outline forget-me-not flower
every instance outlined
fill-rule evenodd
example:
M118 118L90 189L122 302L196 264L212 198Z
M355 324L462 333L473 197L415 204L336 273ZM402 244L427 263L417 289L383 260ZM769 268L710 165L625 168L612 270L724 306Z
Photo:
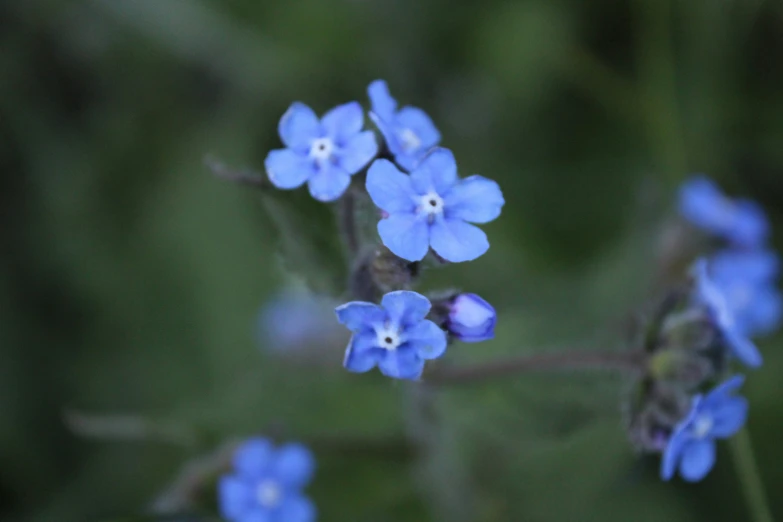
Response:
M328 299L314 295L303 289L287 288L268 301L260 310L257 324L259 341L266 348L277 351L302 348L309 345L320 345L345 333L343 329L334 322L333 308L335 303Z
M221 477L218 486L218 498L221 516L231 522L312 522L316 520L316 510L310 500L302 494L303 487L311 480L315 467L314 458L307 448L299 444L291 443L275 448L269 440L262 438L251 438L242 444L235 452L233 462L234 473Z
M311 194L315 199L326 202L333 201L340 197L350 184L351 176L359 171L377 155L377 143L373 131L361 131L364 124L364 113L358 102L352 102L341 105L329 111L319 120L315 113L304 103L294 102L280 120L278 130L281 139L287 148L270 151L265 161L266 172L272 184L281 189L294 189L307 182Z
M424 258L430 247L442 258L451 262L461 262L476 259L488 250L489 244L485 232L470 223L487 223L498 217L505 200L497 183L478 175L474 175L464 179L458 179L456 162L450 150L442 148L434 148L409 175L400 171L389 160L377 159L368 169L366 189L375 204L389 215L378 223L378 231L384 245L396 255L409 261L418 261Z
M397 110L397 102L390 94L386 82L382 80L376 80L369 85L368 94L371 101L371 108L370 117L375 123L383 135L389 150L394 156L397 163L407 170L413 169L429 150L440 142L441 137L439 132L427 114L419 108L407 106Z
M728 240L736 245L753 247L762 244L768 236L769 224L763 209L753 201L742 199L733 200L725 196L714 182L702 174L689 179L681 186L679 196L679 211L690 222L706 231Z
M695 278L695 300L704 306L711 321L734 356L747 366L754 368L760 367L763 361L760 353L755 345L739 327L733 310L724 292L713 280L708 271L708 264L706 260L700 258L693 267L693 274Z
M677 469L685 480L693 482L703 479L715 464L716 452L716 440L730 437L736 433L746 421L748 406L747 399L732 394L743 384L743 376L735 376L715 388L705 396L695 396L689 414L675 428L664 450L661 466L661 476L663 480L671 479Z
M478 342L494 338L494 330L497 317L495 310L489 303L477 295L469 294L458 294L450 303L446 328L454 337L464 342Z
M726 299L736 321L737 329L745 335L749 337L771 333L780 326L783 309L781 294L775 284L779 267L779 259L773 252L766 250L747 250L735 251L731 250L718 253L712 258L710 263L712 279Z
M346 351L344 367L353 372L367 372L377 365L381 372L387 376L400 379L416 379L422 374L425 360L438 358L445 352L447 345L446 333L433 322L425 318L431 309L431 302L425 297L413 291L394 291L384 295L380 306L367 302L351 302L337 307L335 311L339 322L347 327L353 334Z

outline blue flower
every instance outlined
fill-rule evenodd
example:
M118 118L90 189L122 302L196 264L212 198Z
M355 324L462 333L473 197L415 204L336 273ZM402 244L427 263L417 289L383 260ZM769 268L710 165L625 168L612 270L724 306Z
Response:
M745 335L749 337L771 333L779 327L783 313L783 303L775 282L779 267L779 258L773 253L766 250L741 251L723 251L711 259L711 272L713 281L726 298L729 307L736 320L737 329Z
M407 106L397 110L397 102L390 94L386 82L382 80L376 80L369 85L368 92L371 101L372 111L370 117L384 136L388 149L395 157L396 162L407 170L413 169L429 150L440 142L440 134L427 114L419 108Z
M498 217L505 200L497 183L477 175L460 180L457 175L457 167L453 154L448 149L436 148L408 175L401 172L388 160L376 160L368 170L366 188L374 203L389 215L378 223L378 231L383 242L394 254L409 261L418 261L425 257L430 247L443 259L453 262L469 261L477 258L488 250L489 243L483 231L467 222L486 223Z
M380 306L366 302L351 302L337 307L335 311L339 322L347 327L353 334L346 351L344 367L353 372L367 372L377 365L382 373L389 377L401 379L417 379L422 373L425 360L438 358L445 352L447 344L446 333L433 322L425 319L431 307L431 302L425 297L413 291L396 291L385 294Z
M315 466L313 457L309 450L300 444L290 443L276 449L268 439L253 438L248 440L235 451L233 462L234 473L221 477L218 486L218 498L221 516L231 522L312 522L316 520L316 510L310 500L303 496L301 490L311 480Z
M745 246L756 246L762 244L769 234L769 224L765 214L759 205L752 201L743 199L733 200L726 197L721 191L716 184L704 175L697 175L686 181L680 188L679 201L679 211L689 221L698 227L738 245Z
M698 395L694 398L690 412L675 428L664 450L661 466L661 476L663 480L670 480L677 469L685 480L693 482L703 479L715 464L716 452L715 439L729 438L736 433L746 421L748 409L747 400L732 394L743 384L743 376L735 376L715 388L705 396Z
M734 356L747 366L754 368L761 366L763 361L760 353L754 344L737 325L737 320L724 292L713 280L708 272L708 264L706 260L700 259L694 264L693 271L695 279L695 300L704 306L710 319L731 351Z
M273 350L284 350L301 348L309 344L322 344L329 339L343 333L343 329L334 323L333 309L334 305L328 300L315 296L304 290L298 289L287 289L274 297L263 306L259 314L258 327L259 340L267 347Z
M358 102L351 102L332 109L319 120L310 107L295 101L280 120L278 130L280 137L287 148L270 151L265 161L267 174L272 184L281 189L294 189L307 182L311 194L315 199L326 202L333 201L340 197L350 184L351 176L359 171L377 155L377 143L373 131L361 131L364 124L364 113Z
M494 308L485 300L475 294L460 294L454 298L450 304L448 319L446 325L449 332L458 339L464 342L478 342L494 338L494 330L497 317Z

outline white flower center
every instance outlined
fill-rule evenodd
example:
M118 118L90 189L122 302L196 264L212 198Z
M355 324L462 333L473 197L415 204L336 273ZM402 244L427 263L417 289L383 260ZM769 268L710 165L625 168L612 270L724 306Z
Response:
M386 326L384 326L376 329L377 341L379 347L391 351L395 350L401 343L399 331Z
M443 213L444 201L437 193L433 191L421 197L419 207L422 212L430 216L434 216Z
M272 480L263 480L258 486L256 492L256 497L261 506L269 508L274 507L279 503L282 495L281 489L278 483Z
M404 151L408 152L419 149L422 143L419 137L409 128L405 128L398 134L398 138Z
M711 416L705 415L701 415L694 420L691 430L694 437L700 439L705 438L709 434L713 427L714 422Z
M323 161L327 160L331 157L334 150L334 143L329 137L325 137L321 138L318 138L312 141L309 156L319 161Z

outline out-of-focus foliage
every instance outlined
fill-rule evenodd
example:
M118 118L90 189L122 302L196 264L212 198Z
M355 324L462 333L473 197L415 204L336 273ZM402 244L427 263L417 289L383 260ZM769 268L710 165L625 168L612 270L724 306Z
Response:
M310 492L324 521L719 521L748 519L730 460L722 447L714 473L698 486L658 482L657 461L635 457L623 431L620 396L630 385L602 374L529 375L435 393L371 375L350 375L340 367L343 346L326 343L317 365L287 359L257 345L254 322L260 306L286 283L277 251L279 232L257 192L213 179L201 162L211 152L230 164L260 168L268 150L279 146L276 123L291 101L302 100L319 112L355 98L368 107L365 90L372 79L385 78L399 100L427 109L458 159L462 176L477 172L500 182L507 202L501 217L485 227L492 246L478 261L425 271L424 290L458 286L485 297L499 312L495 341L453 345L446 356L453 362L564 348L620 348L629 342L631 318L661 291L657 269L679 182L690 172L709 172L727 191L758 199L773 219L774 245L780 249L783 224L783 7L774 1L560 0L485 1L407 0L29 0L0 2L0 517L4 520L124 520L151 505L189 461L232 439L258 432L311 442L320 466ZM775 336L760 343L766 362L744 387L751 404L749 425L775 512L782 517L783 449L779 442L783 424L783 342ZM128 441L75 436L62 420L64 411L142 415L172 429ZM309 269L320 246L289 244ZM326 270L313 276L326 288L342 275ZM325 223L308 212L326 211L308 200L303 222ZM336 234L322 249L340 252ZM300 195L276 194L288 205Z

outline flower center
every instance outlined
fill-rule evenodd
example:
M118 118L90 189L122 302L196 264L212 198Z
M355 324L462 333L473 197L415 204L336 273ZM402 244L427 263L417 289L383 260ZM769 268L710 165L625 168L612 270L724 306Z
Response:
M322 138L318 138L312 141L309 156L319 161L323 161L327 160L331 157L334 150L334 144L332 140L326 136Z
M398 138L402 147L405 152L409 152L417 149L421 147L421 141L419 137L409 128L405 128L399 133Z
M434 191L420 197L420 206L421 211L430 216L434 216L443 212L444 202L442 198Z
M263 480L258 486L256 492L256 497L261 506L269 508L275 507L280 501L282 494L281 488L277 482L272 480Z
M398 331L387 326L384 326L376 329L377 341L379 347L391 351L395 350L401 343L400 335Z
M713 427L714 423L713 419L707 415L701 415L694 420L691 431L694 437L700 439L705 438L711 431Z

